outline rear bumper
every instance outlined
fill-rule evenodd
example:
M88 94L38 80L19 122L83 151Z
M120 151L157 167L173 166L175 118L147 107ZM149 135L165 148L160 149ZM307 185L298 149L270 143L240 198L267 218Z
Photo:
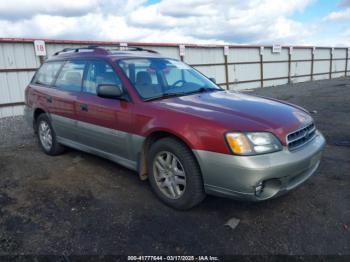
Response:
M33 109L29 107L26 104L24 107L23 115L24 119L30 127L33 127L34 121L34 114Z
M285 148L279 152L255 156L237 156L199 150L194 150L202 172L205 186L205 191L209 194L211 194L245 200L258 201L269 199L287 192L300 185L315 173L319 165L323 148L325 144L325 140L321 133L317 131L315 138L297 151L291 152ZM259 184L264 186L260 194L256 193L257 188Z

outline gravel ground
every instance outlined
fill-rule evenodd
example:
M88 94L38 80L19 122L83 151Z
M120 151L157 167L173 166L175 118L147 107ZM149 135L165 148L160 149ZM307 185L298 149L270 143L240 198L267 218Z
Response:
M255 90L255 94L277 98L300 105L308 109L318 111L314 116L317 126L325 135L327 142L323 160L317 173L301 187L280 198L260 203L244 203L216 197L208 196L202 204L187 212L176 211L161 204L152 193L147 182L140 181L135 173L101 158L73 150L69 150L61 156L50 157L41 152L31 129L27 127L21 117L0 119L0 254L153 254L294 254L350 254L350 79L323 81ZM239 218L239 224L233 229L224 223L235 224Z

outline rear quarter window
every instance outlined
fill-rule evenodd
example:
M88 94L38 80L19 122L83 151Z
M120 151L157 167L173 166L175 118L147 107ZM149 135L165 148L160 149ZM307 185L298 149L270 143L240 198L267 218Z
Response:
M41 85L45 85L49 86L52 85L60 69L64 62L46 62L39 68L33 79L32 83Z

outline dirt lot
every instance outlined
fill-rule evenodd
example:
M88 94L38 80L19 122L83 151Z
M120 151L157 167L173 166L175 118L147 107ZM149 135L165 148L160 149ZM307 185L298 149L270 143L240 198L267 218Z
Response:
M316 124L326 137L327 143L323 159L317 174L303 185L289 194L277 199L260 203L245 203L210 196L199 206L187 212L179 212L165 206L156 199L147 182L140 181L135 173L106 160L70 149L63 155L56 157L50 157L42 153L32 132L19 117L0 120L0 254L149 254L344 254L350 254L350 79L344 79L262 89L252 92L261 95L275 97L318 112L314 116ZM234 230L224 225L232 217L240 219L240 223Z

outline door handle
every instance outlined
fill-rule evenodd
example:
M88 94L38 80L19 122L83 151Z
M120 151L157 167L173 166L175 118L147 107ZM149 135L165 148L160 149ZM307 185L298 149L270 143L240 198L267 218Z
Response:
M81 111L88 111L88 105L86 104L80 104L80 107Z
M52 103L52 97L48 96L47 95L46 99L48 103Z

